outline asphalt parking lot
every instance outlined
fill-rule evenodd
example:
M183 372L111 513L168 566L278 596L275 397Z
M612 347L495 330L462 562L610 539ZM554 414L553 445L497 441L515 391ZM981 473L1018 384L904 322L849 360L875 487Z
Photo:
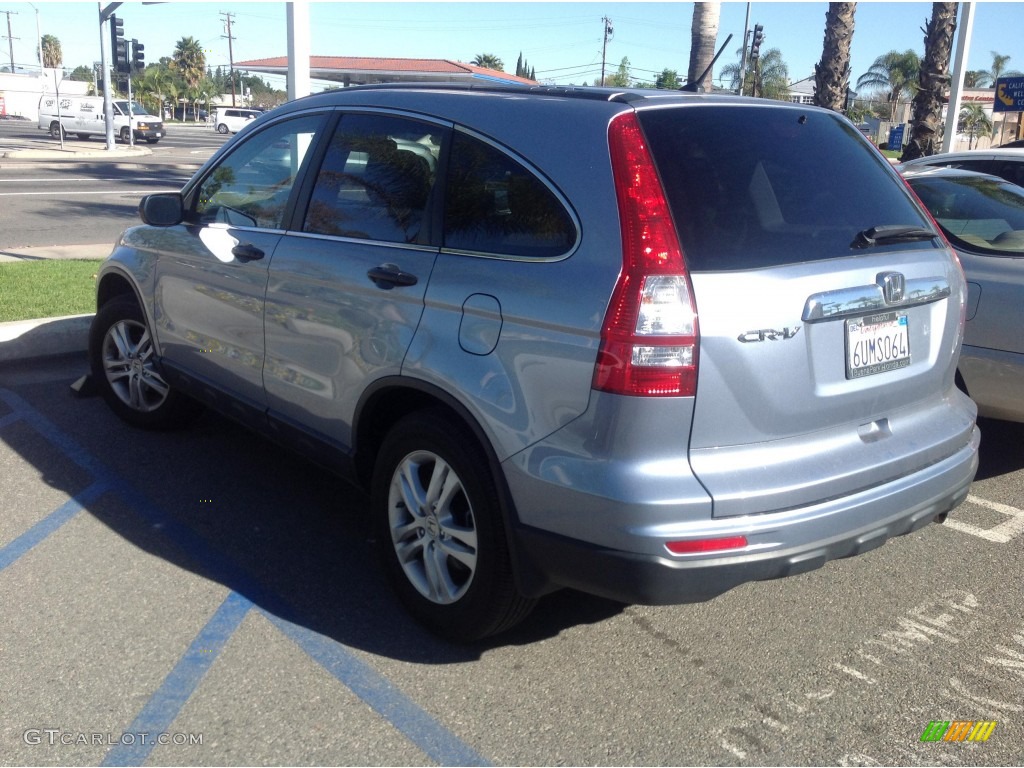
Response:
M125 426L96 398L78 399L68 388L87 366L81 353L0 364L0 600L0 681L5 713L0 725L0 763L6 765L553 764L746 765L803 764L1011 765L1024 763L1024 428L999 422L983 424L982 468L969 501L949 518L859 557L790 579L747 585L706 604L669 607L626 606L569 592L553 595L517 630L479 646L451 647L419 629L393 600L375 563L361 494L317 468L211 414L179 432L144 433ZM995 722L985 742L921 741L930 722Z

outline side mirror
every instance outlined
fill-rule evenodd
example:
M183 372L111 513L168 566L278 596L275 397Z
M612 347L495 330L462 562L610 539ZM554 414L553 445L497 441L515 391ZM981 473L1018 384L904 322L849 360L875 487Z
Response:
M184 217L183 199L181 193L159 193L143 197L139 205L139 215L142 221L150 226L165 227L174 226L181 223Z

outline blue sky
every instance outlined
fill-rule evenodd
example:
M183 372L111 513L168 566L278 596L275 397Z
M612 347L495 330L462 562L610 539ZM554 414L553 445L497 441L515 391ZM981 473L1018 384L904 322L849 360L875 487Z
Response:
M673 2L410 2L311 2L310 7L312 53L319 55L375 56L469 60L481 52L497 55L512 73L520 52L539 77L563 83L594 82L600 75L604 16L612 19L614 32L606 50L607 69L614 72L623 57L628 57L633 77L652 79L666 66L686 76L693 3ZM116 13L125 21L126 38L136 38L145 45L147 62L172 53L176 40L191 35L204 46L210 66L227 66L229 58L222 13L232 12L235 62L287 54L285 3L278 2L225 3L181 0L161 4L123 3ZM36 13L41 33L59 37L67 67L99 61L98 4L87 0L82 2L5 3L0 11L10 10L15 65L36 67ZM779 48L794 81L811 75L821 52L827 2L751 2L750 22L764 25L764 49ZM889 51L912 49L923 54L923 29L931 13L931 2L859 2L852 48L852 80L863 74L876 57ZM1011 57L1009 68L1024 71L1024 3L1016 2L976 2L968 69L990 69L993 51ZM734 37L717 65L734 61L742 39L747 2L722 2L719 46L731 32ZM10 64L5 17L0 15L0 64Z

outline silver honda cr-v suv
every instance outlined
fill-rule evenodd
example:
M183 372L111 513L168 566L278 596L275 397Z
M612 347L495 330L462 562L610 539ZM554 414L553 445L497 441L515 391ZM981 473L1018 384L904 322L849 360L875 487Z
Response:
M328 465L368 487L385 569L406 608L433 630L453 639L471 640L509 628L545 593L566 586L632 603L703 601L745 582L805 572L941 518L964 499L977 467L976 407L953 385L964 320L965 279L955 257L929 217L885 159L841 115L801 105L673 92L549 88L380 86L345 89L296 100L256 119L212 157L180 193L151 195L139 205L144 225L126 230L98 277L98 310L89 340L93 375L111 408L135 426L180 425L200 401Z

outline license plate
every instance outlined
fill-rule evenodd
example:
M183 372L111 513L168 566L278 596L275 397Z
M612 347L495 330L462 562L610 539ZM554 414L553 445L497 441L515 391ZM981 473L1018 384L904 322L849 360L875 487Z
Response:
M910 362L908 319L906 315L890 312L846 321L846 379L853 379L894 370L909 366Z

